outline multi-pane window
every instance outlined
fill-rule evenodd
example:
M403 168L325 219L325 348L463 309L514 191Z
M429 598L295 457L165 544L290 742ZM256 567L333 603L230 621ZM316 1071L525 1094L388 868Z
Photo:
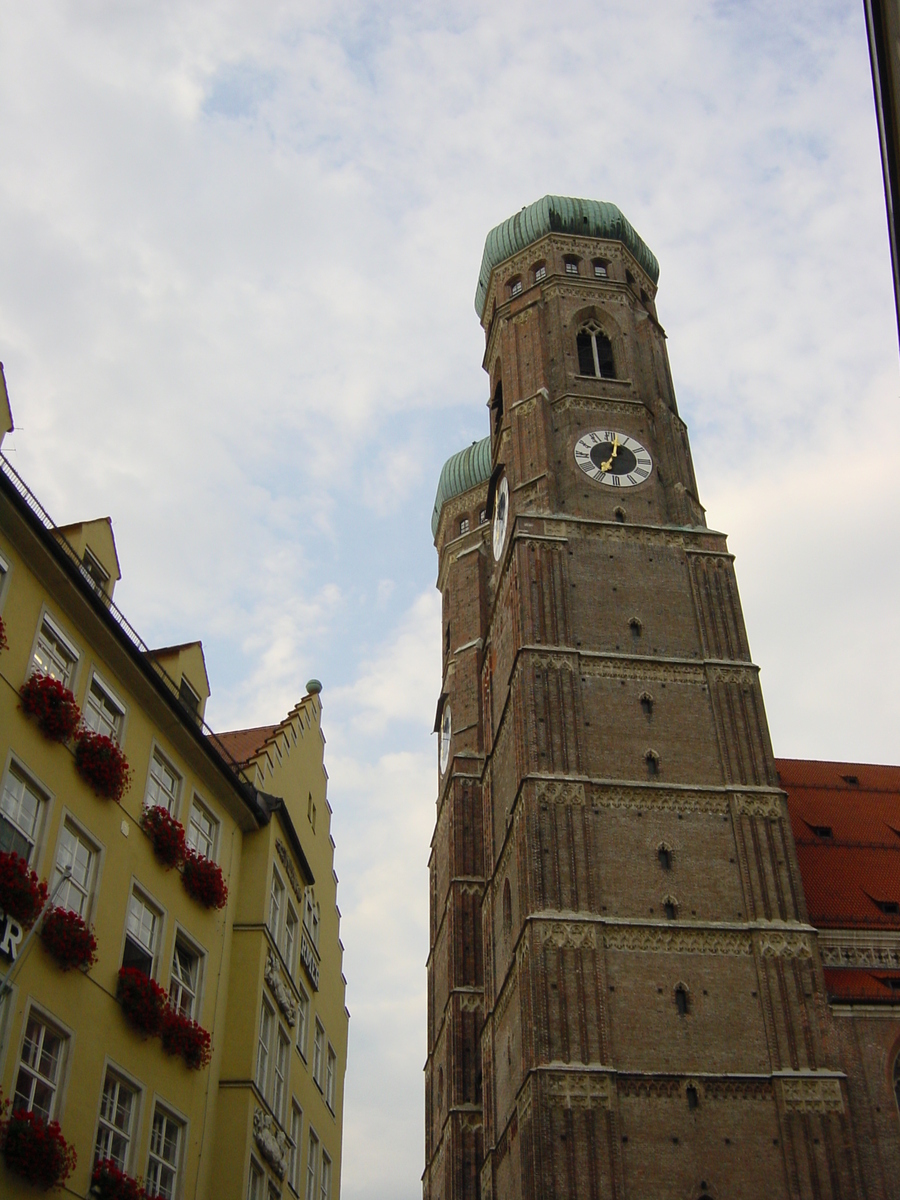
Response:
M312 941L314 946L318 949L319 929L319 909L317 904L314 899L312 889L307 887L305 894L304 911L304 926Z
M175 814L180 789L181 777L163 755L155 749L152 756L144 801L145 807L164 807L171 814Z
M31 667L33 671L52 676L67 687L71 687L74 672L78 659L78 654L46 615L42 622L33 654Z
M580 375L615 379L615 371L612 347L609 338L594 322L590 322L578 332L576 340Z
M83 555L82 564L84 573L91 584L99 594L103 595L109 581L109 574L90 550L86 548Z
M153 973L160 923L160 914L138 893L133 891L130 897L126 925L126 936L122 967L134 967L149 976Z
M109 1071L104 1084L95 1148L94 1162L110 1158L121 1171L127 1170L135 1114L137 1105L137 1091Z
M608 278L608 267L606 262L602 260L595 260L593 264L595 277L600 278Z
M200 697L183 675L179 687L179 696L182 702L189 710L195 718L199 719L200 702Z
M270 900L269 928L277 944L281 928L282 915L284 908L285 890L284 885L276 869L273 868L273 873Z
M11 851L30 861L34 845L41 806L46 798L33 782L18 768L12 763L7 772L0 798L0 850L7 852Z
M336 1060L336 1055L334 1050L330 1043L327 1045L325 1079L325 1099L330 1109L334 1112L335 1104Z
M305 1061L307 1057L307 1053L309 1018L309 1008L310 1004L309 997L304 988L300 984L299 989L299 998L297 1008L297 1048Z
M262 1007L260 1023L256 1076L256 1085L262 1095L266 1096L274 1015L268 1003L264 1001Z
M314 1131L310 1129L309 1136L305 1200L317 1200L316 1191L318 1173L319 1153L319 1140Z
M53 1117L60 1076L65 1036L33 1013L28 1018L17 1076L12 1108L16 1110L23 1109L34 1112L49 1121Z
M154 1114L145 1184L146 1192L163 1200L173 1200L177 1188L182 1129L181 1123L158 1106Z
M568 275L573 275L577 276L579 273L578 259L568 258L565 261L565 273Z
M213 858L215 847L217 823L204 806L195 798L192 803L186 838L188 845L199 854L206 858Z
M517 278L509 283L509 288L511 297L515 297L522 293L523 287L521 278Z
M181 941L176 941L173 958L169 990L169 1001L172 1008L188 1018L194 1019L199 977L199 956Z
M61 828L52 887L59 885L55 901L56 906L74 912L83 917L87 918L97 852L93 845L87 841L82 833L67 820ZM59 882L67 869L71 871L69 879Z
M470 521L468 517L465 517L460 520L459 531L461 536L469 531L470 527Z
M286 1081L290 1055L290 1042L285 1032L279 1024L277 1035L277 1040L274 1064L272 1096L272 1109L277 1120L282 1124L284 1117L284 1105Z
M327 1154L323 1151L322 1156L320 1182L320 1200L330 1200L331 1194L332 1163Z
M290 1127L291 1146L288 1179L289 1184L293 1191L299 1194L300 1182L301 1152L302 1111L296 1101L292 1101Z
M325 1031L317 1017L315 1023L313 1062L313 1078L319 1088L323 1089L323 1083L325 1040Z
M247 1196L249 1200L263 1200L265 1181L264 1173L260 1166L251 1158L250 1165L248 1188Z
M298 938L299 920L293 905L288 901L284 927L283 950L284 958L292 978L295 970L295 960Z
M542 264L535 267L534 276L535 282L539 282L545 278L546 274L546 264Z
M115 741L119 740L124 719L124 708L107 687L94 674L86 696L83 711L83 721L88 728Z

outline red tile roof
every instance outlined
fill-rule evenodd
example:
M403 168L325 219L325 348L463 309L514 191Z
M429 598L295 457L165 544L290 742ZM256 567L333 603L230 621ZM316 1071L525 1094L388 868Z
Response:
M239 764L246 764L274 733L278 726L272 725L216 734L216 740L222 744L227 752Z
M776 761L781 783L786 792L810 920L819 927L900 929L900 767L781 759Z
M900 971L892 970L872 970L833 968L825 968L824 972L827 993L832 1002L861 1001L871 1003L891 1003L900 1005Z

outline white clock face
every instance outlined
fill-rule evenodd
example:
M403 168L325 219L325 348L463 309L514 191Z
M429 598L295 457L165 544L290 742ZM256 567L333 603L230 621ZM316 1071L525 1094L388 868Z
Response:
M440 734L440 746L439 753L440 773L443 774L446 770L449 759L450 745L452 733L452 725L451 710L449 705L445 704L443 709Z
M509 491L507 478L504 474L497 487L494 503L492 538L493 554L495 561L499 561L503 551L507 532L509 512Z
M574 454L576 462L583 472L598 483L615 488L627 488L643 483L652 473L652 459L648 450L637 440L625 434L611 430L598 430L583 435L575 445Z

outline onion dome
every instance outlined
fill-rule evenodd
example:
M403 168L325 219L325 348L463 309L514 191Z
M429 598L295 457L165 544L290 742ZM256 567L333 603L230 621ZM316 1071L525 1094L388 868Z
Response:
M486 437L452 456L445 462L440 475L432 518L432 533L436 537L441 513L444 503L450 499L465 492L474 487L489 480L491 472L491 454L490 437Z

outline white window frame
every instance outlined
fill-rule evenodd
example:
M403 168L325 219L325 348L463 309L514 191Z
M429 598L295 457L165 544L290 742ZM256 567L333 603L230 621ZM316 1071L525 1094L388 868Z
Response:
M263 1194L266 1184L266 1174L262 1167L251 1154L248 1173L247 1200L266 1200Z
M69 689L73 691L82 654L70 637L65 634L46 609L42 608L33 644L26 679L36 672L51 674L62 682ZM36 659L45 623L52 638L59 643L70 660L68 667L61 675L44 671ZM48 658L54 658L52 650L48 649Z
M128 903L125 916L122 950L120 960L124 964L125 946L130 939L153 956L149 977L157 978L160 949L164 943L165 911L158 903L137 881L133 880L128 896ZM131 898L135 896L142 905L154 913L157 919L155 929L154 944L151 950L140 938L129 932L129 920L131 913Z
M319 1200L330 1200L331 1187L332 1181L332 1160L322 1147L320 1154L321 1161L320 1170L320 1177Z
M84 724L89 728L108 737L119 745L123 743L126 718L126 706L115 691L97 670L93 668L85 693L82 713ZM93 694L95 686L102 696L103 702L102 709ZM90 723L87 718L88 713L98 722L99 728ZM115 716L115 720L110 720L109 715L110 710Z
M292 901L288 895L286 906L283 930L283 957L292 980L295 974L297 955L301 934L301 925L300 918ZM293 931L289 936L289 930Z
M309 1020L310 1010L310 997L305 987L299 983L298 988L300 994L297 1006L297 1048L303 1060L307 1062L308 1052Z
M285 1102L288 1090L291 1055L291 1040L281 1023L276 1022L275 1051L272 1067L272 1084L271 1107L276 1119L280 1125L284 1126L285 1108Z
M28 1009L22 1024L19 1050L11 1086L13 1108L20 1107L14 1102L18 1092L19 1074L23 1071L34 1081L43 1082L51 1091L50 1104L46 1119L55 1120L62 1107L61 1097L66 1083L69 1052L71 1044L71 1031L43 1009L33 1004ZM29 1024L33 1020L41 1026L40 1047L42 1051L46 1030L60 1039L60 1048L54 1077L44 1076L36 1069L24 1061L25 1045ZM27 1109L33 1111L35 1087L32 1086ZM39 1065L42 1053L38 1057Z
M325 1084L324 1093L327 1106L333 1114L335 1110L336 1077L337 1071L337 1055L331 1043L327 1040L326 1045Z
M182 992L190 994L190 989L175 974L176 955L179 948L194 957L196 971L190 1011L186 1012L182 1007L173 1005L177 1010L197 1022L201 1008L202 987L204 978L205 952L194 940L187 935L180 925L176 924L175 935L172 950L172 959L170 967L168 992L171 1004L172 989L174 985Z
M268 1085L271 1072L271 1064L273 1056L273 1035L278 1024L273 1007L264 995L262 1002L259 1025L258 1036L256 1069L254 1077L258 1091L267 1101L268 1097Z
M312 1069L313 1079L320 1091L324 1091L324 1071L325 1049L326 1040L324 1027L316 1015L314 1030L313 1065Z
M168 755L167 756L155 741L152 746L143 803L143 807L165 807L171 815L176 816L179 809L184 776L176 768ZM161 786L159 779L153 772L154 763L157 763L174 777L175 785L174 794L169 793L165 787ZM155 786L156 796L150 797L151 786ZM168 801L161 798L168 797Z
M280 947L281 930L283 923L286 898L286 891L284 883L277 869L273 863L269 902L268 926L276 945Z
M291 1148L288 1175L288 1185L295 1194L299 1195L301 1176L302 1140L303 1110L293 1095L291 1101L290 1124L290 1134Z
M83 907L79 913L86 923L90 923L98 891L103 849L68 810L64 808L59 824L50 885L51 894L60 883L62 875L60 861L64 834L68 832L91 854L91 861L89 865L87 879L83 882L75 873L75 860L71 864L74 873L62 885L56 895L55 906L77 911L70 902L73 890L83 898Z
M46 823L53 797L49 791L17 756L10 754L8 758L0 787L0 806L7 787L7 783L11 775L18 777L21 783L37 798L38 802L33 833L29 834L8 814L0 807L1 820L6 820L14 828L25 841L30 841L30 848L27 858L29 865L34 867L38 858L38 848Z
M164 1102L156 1099L152 1109L145 1175L145 1184L150 1194L163 1197L167 1200L176 1200L180 1196L187 1127L185 1119ZM153 1145L157 1116L177 1127L178 1135L174 1162L163 1158L161 1153L154 1152ZM154 1163L158 1164L164 1171L172 1173L171 1189L168 1193L161 1191L159 1177L154 1178L153 1169Z
M321 1151L321 1142L313 1127L310 1125L308 1131L308 1146L305 1200L317 1200L318 1168L319 1158Z
M190 847L211 861L216 861L220 823L213 813L208 805L204 803L195 792L193 795L186 825L186 840ZM195 824L194 817L195 811L210 822L211 828L209 836ZM207 855L198 843L201 838L210 842L209 852Z
M125 1141L125 1153L122 1160L113 1159L122 1171L130 1173L140 1138L140 1126L142 1086L128 1074L108 1061L104 1070L97 1116L92 1162L95 1164L101 1157L99 1143L102 1128L113 1137L117 1135ZM133 1096L133 1103L128 1130L125 1134L113 1121L103 1116L103 1108L107 1082L111 1077L119 1087L125 1087ZM103 1153L102 1158L111 1158L108 1145L107 1150Z
M10 578L12 570L11 564L5 555L0 554L0 610L5 601L8 590Z

